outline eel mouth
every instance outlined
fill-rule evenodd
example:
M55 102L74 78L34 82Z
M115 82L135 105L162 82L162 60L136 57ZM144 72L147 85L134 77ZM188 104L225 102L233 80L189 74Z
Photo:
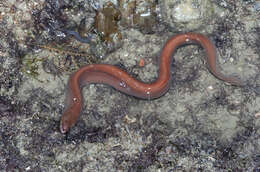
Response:
M68 131L68 128L66 124L65 126L61 120L60 125L60 132L64 134L65 133Z

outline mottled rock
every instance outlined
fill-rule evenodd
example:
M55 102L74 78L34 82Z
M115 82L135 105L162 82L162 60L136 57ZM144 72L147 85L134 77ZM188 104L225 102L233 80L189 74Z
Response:
M161 5L161 12L163 21L173 28L179 31L186 31L195 30L201 28L204 24L209 22L213 16L214 12L214 7L213 2L212 4L210 0L187 0L183 1L177 0L174 1L170 0L166 0L161 2L160 7Z

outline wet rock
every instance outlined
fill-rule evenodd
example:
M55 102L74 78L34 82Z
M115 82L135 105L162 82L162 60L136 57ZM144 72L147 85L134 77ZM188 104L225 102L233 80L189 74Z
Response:
M117 10L114 4L109 2L105 4L105 5L102 9L98 11L96 15L95 20L94 26L97 32L102 34L102 38L104 41L111 42L113 41L113 37L117 35L119 38L121 34L118 32L118 28L117 23L120 19L121 18L121 14L119 10Z
M176 1L168 0L164 0L166 1L162 1L160 5L161 7L162 20L166 23L171 27L178 31L188 31L198 29L202 27L205 23L209 22L214 13L214 4L210 2L212 1L206 0L188 0L182 1L178 0Z
M134 0L126 1L128 0L119 0L119 7L122 14L122 21L121 19L120 24L124 27L134 27L140 30L141 32L146 33L151 33L155 31L156 24L157 24L156 20L157 16L156 9L157 1L153 0L142 0L138 1Z
M94 27L97 35L96 44L91 45L91 52L95 54L94 55L102 58L108 53L121 46L122 35L119 31L118 26L118 21L119 21L121 17L121 13L120 12L112 2L107 2L104 6L104 7L97 11L95 18Z

